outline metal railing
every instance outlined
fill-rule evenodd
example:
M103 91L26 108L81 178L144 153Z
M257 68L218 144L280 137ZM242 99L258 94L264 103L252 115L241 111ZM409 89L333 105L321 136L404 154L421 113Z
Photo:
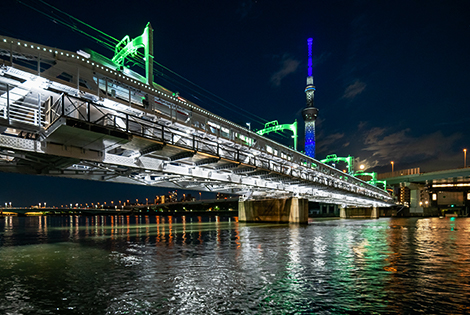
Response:
M46 129L63 116L78 121L83 121L93 126L106 128L106 132L110 134L114 131L151 139L165 144L169 144L222 158L285 175L294 177L300 182L325 185L340 189L368 195L367 191L360 187L362 182L352 177L349 180L356 185L356 188L351 188L339 178L301 165L294 170L290 165L264 157L260 155L256 156L248 151L241 150L222 142L215 141L193 134L189 134L161 123L154 118L141 117L106 107L96 103L63 93L53 104L50 99L43 104L49 108L45 108L47 125Z
M7 83L5 93L0 96L0 115L3 119L8 120L9 124L19 123L39 127L43 126L45 117L43 114L40 96L37 94L37 100L28 95L29 89L20 86L12 88Z

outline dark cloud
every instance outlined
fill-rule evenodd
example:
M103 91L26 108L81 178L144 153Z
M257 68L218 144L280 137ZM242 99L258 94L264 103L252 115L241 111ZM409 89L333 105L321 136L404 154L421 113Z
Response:
M290 56L286 54L282 57L282 59L280 63L280 69L273 74L270 79L271 84L276 87L280 86L282 79L283 79L290 74L296 72L300 64L300 61L295 59Z
M360 157L356 157L354 161L355 161L356 170L360 169L360 165L364 165L364 170L366 171L372 169L378 165L379 164L378 160L370 158L361 159Z
M415 137L410 135L410 129L406 129L395 132L390 132L384 128L373 128L365 132L364 137L364 146L363 150L371 153L370 158L364 160L364 162L374 166L381 165L387 165L392 161L399 161L403 165L408 165L414 162L423 168L424 163L430 167L434 168L433 163L428 162L432 160L440 160L454 150L455 145L462 136L460 133L454 133L448 136L445 135L440 131Z
M337 150L333 149L336 147L340 147L344 145L344 140L345 134L343 133L333 133L335 134L330 134L325 137L321 137L319 141L317 141L317 145L316 150L317 153L323 153L326 155L334 153Z
M351 84L347 87L346 88L342 97L343 98L351 100L355 98L358 95L362 93L365 89L367 85L363 82L359 80L356 80L355 82Z
M368 122L362 121L360 121L358 125L358 130L364 129L368 124Z

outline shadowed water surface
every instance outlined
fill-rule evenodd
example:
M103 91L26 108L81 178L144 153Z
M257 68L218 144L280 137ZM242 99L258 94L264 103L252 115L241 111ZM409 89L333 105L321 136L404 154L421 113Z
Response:
M377 220L337 220L313 222L307 226L239 223L233 218L184 218L136 216L92 217L0 217L0 314L281 314L419 313L430 314L446 313L463 314L470 312L467 301L470 291L470 219L404 219L384 218Z

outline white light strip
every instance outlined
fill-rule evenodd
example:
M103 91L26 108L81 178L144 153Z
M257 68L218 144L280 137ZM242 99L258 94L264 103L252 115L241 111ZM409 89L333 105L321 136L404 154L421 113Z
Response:
M466 187L470 186L470 183L459 183L455 184L433 184L432 186L433 188L437 187L435 188L442 187Z

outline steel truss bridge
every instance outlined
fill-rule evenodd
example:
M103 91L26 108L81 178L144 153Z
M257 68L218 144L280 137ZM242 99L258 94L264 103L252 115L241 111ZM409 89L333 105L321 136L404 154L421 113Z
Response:
M245 198L269 198L298 197L320 202L339 204L346 206L389 206L393 200L386 192L367 183L248 130L210 112L154 83L147 84L144 77L131 70L117 66L113 61L96 53L72 52L45 46L0 35L0 171L57 176L153 186L240 194Z

